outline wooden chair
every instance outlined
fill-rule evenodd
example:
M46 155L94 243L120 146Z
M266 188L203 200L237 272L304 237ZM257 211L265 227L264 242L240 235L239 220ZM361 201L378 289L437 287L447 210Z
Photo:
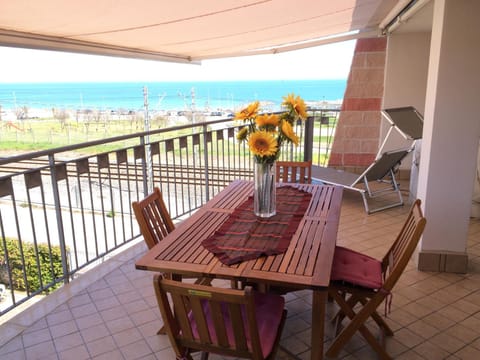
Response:
M175 228L164 202L160 189L155 187L153 192L143 199L132 203L132 207L142 235L148 248L151 249L157 244ZM211 279L207 278L199 278L195 283L210 284ZM181 280L181 276L175 274L176 280ZM171 277L171 274L166 274L167 277Z
M208 353L213 353L229 356L252 359L275 359L275 357L286 316L285 302L282 296L255 292L248 286L242 290L222 288L184 283L165 279L160 275L154 275L154 286L158 303L168 336L176 355L176 359L192 359L191 352L202 351L202 359L208 359ZM169 303L169 295L173 303L173 311Z
M148 248L151 249L175 228L164 202L160 189L155 187L153 192L143 199L132 203L132 207L142 235Z
M338 335L325 354L334 358L343 347L358 330L382 360L390 358L383 346L378 342L370 331L364 324L370 317L378 325L383 335L393 336L393 332L377 311L378 306L385 301L385 311L389 310L392 289L403 272L417 245L426 224L426 220L423 216L420 205L420 200L416 200L412 206L409 214L397 238L381 261L343 247L336 247L335 252L329 290L329 295L341 308L334 319L339 325L347 316L350 320Z
M278 182L303 183L311 183L312 173L312 161L276 161L276 177Z
M153 192L143 199L132 203L132 207L141 233L148 248L151 249L157 244L175 228L164 202L160 189L155 187ZM196 278L195 283L198 283L207 285L211 283L211 279L207 278ZM166 277L173 278L180 281L182 276L175 274L164 274ZM166 330L162 327L158 332L158 334L164 334Z

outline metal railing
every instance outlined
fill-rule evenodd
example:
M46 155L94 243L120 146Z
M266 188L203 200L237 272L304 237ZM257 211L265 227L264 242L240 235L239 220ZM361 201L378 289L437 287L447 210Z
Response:
M230 119L225 119L144 132L0 159L0 282L6 286L6 295L0 303L0 315L5 313L34 296L47 294L63 284L74 280L79 270L102 261L104 256L119 249L124 245L139 237L139 232L131 207L131 203L146 196L155 185L160 188L172 218L177 221L195 211L234 179L248 179L253 177L253 163L246 144L237 142L236 133L241 124ZM311 111L308 121L298 123L296 131L300 136L300 146L289 145L282 149L282 159L295 160L312 160L314 165L325 165L331 147L339 110L322 109Z

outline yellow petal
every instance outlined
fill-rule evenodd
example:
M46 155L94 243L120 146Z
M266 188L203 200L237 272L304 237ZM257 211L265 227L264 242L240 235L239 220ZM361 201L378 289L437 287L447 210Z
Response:
M271 156L276 154L278 147L277 140L273 137L271 133L264 131L259 131L251 134L248 142L250 150L254 155L265 156Z
M282 124L282 132L287 138L290 141L296 145L298 145L299 141L299 140L298 136L295 133L290 123L286 121L283 121Z

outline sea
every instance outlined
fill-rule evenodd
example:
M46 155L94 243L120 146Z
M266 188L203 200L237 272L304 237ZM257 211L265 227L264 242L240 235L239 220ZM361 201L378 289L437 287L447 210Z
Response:
M346 79L329 80L232 81L172 82L129 82L23 83L0 83L0 105L2 112L15 110L20 107L27 107L30 113L31 109L105 110L116 111L120 110L143 111L147 105L149 110L158 111L184 110L207 111L235 111L249 103L256 100L260 101L265 111L278 111L282 101L282 97L290 93L301 96L308 104L332 103L339 102L343 99L346 83Z

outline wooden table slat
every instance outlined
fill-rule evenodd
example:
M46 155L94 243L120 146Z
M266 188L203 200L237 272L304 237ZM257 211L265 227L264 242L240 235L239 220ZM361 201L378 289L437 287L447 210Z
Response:
M207 238L215 233L215 229L222 225L228 218L228 213L223 213L219 214L218 212L209 211L205 215L201 217L199 223L198 221L195 227L190 230L188 238L182 239L183 247L181 253L179 253L175 259L182 262L202 262L197 260L198 257L205 258L208 254L212 254L208 250L204 248L198 240L198 238Z

